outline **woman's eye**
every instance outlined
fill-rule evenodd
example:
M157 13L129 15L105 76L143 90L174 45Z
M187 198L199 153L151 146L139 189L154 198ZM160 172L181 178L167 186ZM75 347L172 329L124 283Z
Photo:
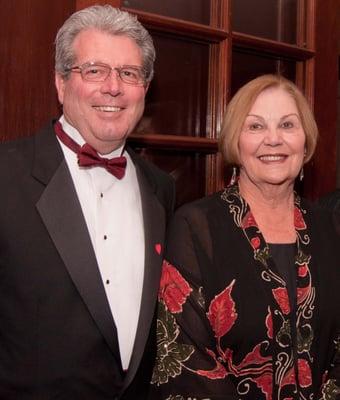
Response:
M260 130L262 127L262 125L258 123L253 123L249 125L249 129L252 130Z
M289 129L294 127L294 124L290 121L284 121L281 125L281 127L285 129Z

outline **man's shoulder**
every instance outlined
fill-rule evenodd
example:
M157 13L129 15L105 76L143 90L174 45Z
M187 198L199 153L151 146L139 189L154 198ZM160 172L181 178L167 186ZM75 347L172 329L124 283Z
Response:
M3 140L0 144L0 152L5 156L7 153L11 158L17 152L22 152L26 150L30 150L34 144L37 138L45 136L50 135L52 131L52 122L44 126L38 130L34 132L24 133L23 135L13 138L7 138Z
M131 149L132 148L127 147L127 150L131 158L138 170L138 174L142 174L143 178L141 182L146 182L147 186L151 189L158 199L158 200L163 206L166 211L167 219L172 215L175 204L175 182L173 178L168 174L149 161L143 158Z
M0 144L0 165L6 165L8 170L8 166L14 165L18 166L29 157L33 155L34 140L34 136L32 135L30 136L26 136L8 140L5 141Z
M50 123L32 135L25 136L2 142L0 145L0 173L3 178L5 175L7 180L16 179L16 177L30 175L37 162L41 164L41 168L43 169L47 166L51 166L55 160L60 161L61 157L60 150L59 152L56 139L53 133L53 128L52 123Z
M13 138L9 138L7 137L1 141L0 146L0 151L4 153L10 152L14 150L15 149L25 147L31 142L32 142L34 135L32 134L23 134L25 135Z

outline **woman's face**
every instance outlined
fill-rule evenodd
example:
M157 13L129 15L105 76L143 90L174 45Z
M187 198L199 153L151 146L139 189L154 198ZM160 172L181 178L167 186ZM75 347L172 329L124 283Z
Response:
M280 88L269 88L260 93L250 110L243 125L239 140L239 149L241 169L240 172L240 179L249 180L257 185L277 185L293 182L301 170L303 163L305 151L305 135L299 115L297 107L293 98L284 90Z

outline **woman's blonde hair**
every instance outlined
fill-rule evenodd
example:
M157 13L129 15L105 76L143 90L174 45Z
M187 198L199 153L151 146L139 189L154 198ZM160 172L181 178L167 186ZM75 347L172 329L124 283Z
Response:
M304 131L306 138L304 163L308 162L314 154L318 136L318 129L311 109L305 97L297 86L292 82L281 76L268 74L264 75L252 80L242 87L241 87L228 104L222 124L219 146L224 159L227 164L240 165L239 149L238 145L239 139L243 125L248 114L258 95L268 88L280 88L286 91L295 101Z

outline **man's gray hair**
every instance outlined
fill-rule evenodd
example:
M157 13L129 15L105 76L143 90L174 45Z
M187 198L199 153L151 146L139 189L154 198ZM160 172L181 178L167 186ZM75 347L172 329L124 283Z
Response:
M155 50L151 36L138 20L136 16L109 5L95 5L76 12L69 17L58 31L55 42L56 47L55 62L55 70L65 78L69 75L68 69L74 66L76 58L73 47L73 43L76 37L81 31L89 29L94 29L114 35L126 36L133 40L141 50L142 56L143 67L146 73L146 82L149 83L152 79L154 73L153 66L155 59Z

